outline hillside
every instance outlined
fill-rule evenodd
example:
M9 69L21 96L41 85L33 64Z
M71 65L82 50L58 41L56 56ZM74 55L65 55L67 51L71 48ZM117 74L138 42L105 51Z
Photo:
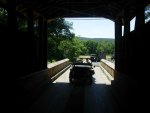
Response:
M83 40L87 41L90 40L98 42L99 41L107 41L114 42L115 40L116 39L108 38L90 38L82 37L78 37L82 40Z

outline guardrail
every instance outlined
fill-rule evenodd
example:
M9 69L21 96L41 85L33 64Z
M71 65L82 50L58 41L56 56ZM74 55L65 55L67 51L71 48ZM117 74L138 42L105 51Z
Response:
M20 78L16 80L16 86L15 86L18 91L24 95L27 95L24 97L33 97L35 98L38 93L41 92L41 91L44 87L46 85L51 82L52 82L58 77L68 68L69 68L70 64L70 63L69 59L66 59L59 61L48 65L48 69L43 70L36 72L30 74ZM56 75L58 76L55 76Z
M53 78L56 74L62 70L70 64L69 59L66 59L59 61L49 64L48 65L48 69L47 70L50 78Z
M48 69L47 69L32 73L23 77L19 78L15 81L14 92L16 98L15 100L17 104L16 106L18 106L18 105L24 109L25 109L39 97L43 92L47 87L48 89L48 83L50 83L52 82L58 77L66 70L70 67L70 63L69 59L66 59L59 61L48 65Z
M100 63L103 68L114 78L115 71L115 67L114 63L110 62L110 61L103 59L102 58Z

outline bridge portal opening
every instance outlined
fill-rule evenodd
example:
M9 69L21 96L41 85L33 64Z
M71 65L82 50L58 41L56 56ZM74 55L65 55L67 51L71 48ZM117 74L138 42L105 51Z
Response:
M78 57L80 55L84 55L97 54L98 57L100 62L101 57L113 62L114 60L115 59L110 59L114 57L115 49L115 45L114 26L114 22L108 19L104 18L63 18L62 20L60 19L57 20L65 23L64 24L58 24L55 28L61 32L56 32L61 34L52 33L54 34L51 33L51 36L48 36L48 61L51 62L59 60L57 58L61 59L60 60L64 58L68 58L72 61L74 57ZM65 25L68 27L66 28L62 28L63 25ZM51 25L54 25L53 20ZM53 38L56 37L55 39ZM54 58L57 57L56 59Z

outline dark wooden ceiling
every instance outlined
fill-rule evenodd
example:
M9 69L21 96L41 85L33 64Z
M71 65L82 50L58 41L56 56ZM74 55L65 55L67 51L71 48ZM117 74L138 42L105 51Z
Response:
M108 18L112 20L114 20L119 14L121 17L121 14L124 8L129 7L127 8L131 8L131 13L135 13L134 12L135 6L135 0L20 0L20 2L21 2L29 7L33 8L34 9L38 12L43 15L47 18L64 17L103 17ZM134 14L130 14L132 15Z
M32 8L36 13L41 15L47 18L48 19L59 17L102 17L114 20L119 16L123 18L124 13L124 10L129 9L129 18L133 18L135 15L136 5L136 1L138 0L17 0L17 8L18 12L25 13L26 11L26 7ZM144 0L145 4L145 7L148 3L148 0ZM4 0L0 0L1 1L6 1Z

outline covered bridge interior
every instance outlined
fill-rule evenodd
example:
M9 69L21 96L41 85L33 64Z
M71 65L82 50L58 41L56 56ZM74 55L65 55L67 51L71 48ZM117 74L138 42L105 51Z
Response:
M58 17L104 17L109 19L115 22L115 55L116 59L115 64L115 78L112 82L112 86L116 94L119 99L120 109L126 109L123 113L127 113L126 110L130 109L135 112L138 109L143 110L147 109L145 107L141 107L149 97L147 94L147 90L149 89L148 83L149 71L148 72L149 59L148 55L149 41L150 22L145 24L145 7L149 4L149 0L0 0L0 7L5 9L7 13L7 21L0 24L1 49L2 71L4 71L4 74L2 74L2 80L4 83L2 87L5 89L7 94L13 92L9 99L13 98L19 92L18 89L20 89L23 93L23 88L17 88L16 82L20 77L24 77L32 73L47 69L47 23ZM18 22L18 18L26 19L27 24L27 28L23 31L19 29ZM135 26L135 30L130 33L130 21L136 16ZM124 26L124 34L122 37L122 26ZM12 102L15 103L15 100Z

